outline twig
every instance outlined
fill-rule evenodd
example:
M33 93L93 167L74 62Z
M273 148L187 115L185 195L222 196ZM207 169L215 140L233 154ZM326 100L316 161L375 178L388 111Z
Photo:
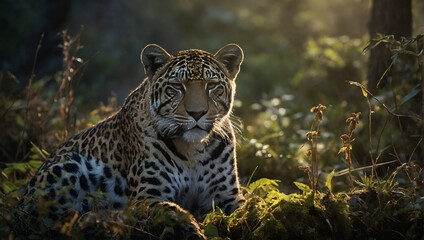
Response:
M379 135L378 141L377 143L376 152L379 153L380 149L380 145L382 136L385 129L387 125L387 123L391 120L388 118L386 118L385 122ZM370 144L370 153L372 150L372 148ZM371 134L371 133L372 132L368 133ZM384 147L383 150L384 152Z
M424 38L421 38L420 42L419 43L418 41L416 46L422 45L422 49L420 51L420 56L418 59L419 68L421 69L421 108L422 114L421 116L424 120L424 53ZM422 124L421 129L421 139L424 138L424 124ZM421 158L424 158L424 147L421 151ZM421 41L421 45L420 43Z
M377 98L361 84L357 82L351 81L346 81L349 83L353 85L355 85L359 87L368 94L374 99L391 115L397 117L404 117L409 118L422 122L424 121L422 118L416 116L410 115L397 114L392 112L386 105Z
M15 104L16 100L13 100L13 101L1 116L0 119L1 121L4 117L10 110L13 106Z
M371 180L374 176L375 170L375 166L376 162L373 157L372 150L372 113L373 113L370 100L369 101L368 95L364 96L366 97L369 110L368 118L369 128L368 127L369 133L368 131L369 137L369 152L371 160L373 167L371 174ZM380 137L378 140L377 150L380 142Z
M414 148L414 149L410 156L408 160L408 163L410 163L414 154L418 147L421 143L423 139L424 138L420 138L419 142L418 142Z
M31 96L32 82L35 76L35 68L38 55L39 51L41 48L42 43L45 33L44 35L44 31L41 35L35 54L30 78L29 77L29 82L27 88L26 107L25 114L24 125L22 129L17 149L15 157L15 160L19 160L16 158L18 158L23 141L23 137L26 130L27 120L28 120L29 104Z
M349 173L349 169L344 169L337 172L334 174L334 178L335 177L341 176ZM397 158L396 160L393 160L386 162L375 164L375 167L377 167L393 163L398 162ZM373 168L373 166L371 165L369 166L362 167L351 169L351 173L352 172Z

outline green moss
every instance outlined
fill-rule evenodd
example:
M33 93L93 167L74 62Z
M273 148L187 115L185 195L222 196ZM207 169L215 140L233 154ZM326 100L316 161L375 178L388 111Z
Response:
M18 205L17 197L2 195L0 205L0 235L2 239L11 236L15 239L26 239L29 235L33 239L43 239L48 238L67 239L71 237L75 239L85 238L122 239L138 238L145 239L172 239L181 234L188 225L195 226L211 239L316 239L352 239L375 238L423 239L424 235L423 227L424 223L422 205L424 201L419 198L414 199L412 194L398 190L394 191L383 190L376 185L372 188L353 192L349 194L344 193L332 194L307 191L301 194L293 194L287 195L280 192L275 187L270 189L266 192L262 190L256 194L249 192L246 195L247 202L228 217L219 209L208 215L202 223L196 223L190 214L180 208L171 207L166 205L150 209L145 202L132 202L124 209L118 212L106 209L81 215L71 211L60 219L47 220L51 217L49 210L55 207L52 202L38 200L26 205Z
M253 231L253 234L252 239L256 240L269 239L289 239L288 237L287 230L283 223L275 218L273 215L268 215L267 218L263 219L263 220L260 225L257 229Z
M231 239L330 239L335 237L338 239L348 239L351 237L352 227L348 213L348 206L344 195L340 194L335 196L331 194L314 194L311 192L304 194L292 194L288 195L281 193L276 189L272 189L266 194L261 193L262 197L255 195L250 195L244 206L228 217L219 212L212 213L208 215L204 222L205 225L214 225L218 230L219 236L223 238L229 237Z

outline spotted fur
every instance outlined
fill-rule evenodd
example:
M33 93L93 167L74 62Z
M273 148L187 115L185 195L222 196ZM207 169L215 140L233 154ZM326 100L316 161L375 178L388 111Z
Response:
M92 203L85 197L95 191L107 192L109 205L117 209L122 208L129 199L145 200L152 204L165 203L176 204L189 212L198 219L203 219L206 214L212 211L213 203L227 214L231 213L245 201L242 196L237 175L234 132L229 118L235 91L235 82L243 57L242 50L235 43L224 47L214 55L200 50L190 50L182 51L173 56L157 45L149 45L144 48L141 57L147 77L127 98L121 109L115 114L94 126L76 135L61 145L53 152L31 180L26 190L26 195L31 196L37 191L42 191L59 204L58 212L62 213L71 207L83 213L92 210Z

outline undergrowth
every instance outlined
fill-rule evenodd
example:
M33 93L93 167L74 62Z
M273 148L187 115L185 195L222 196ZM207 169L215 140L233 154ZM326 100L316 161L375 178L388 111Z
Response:
M287 119L286 109L279 107L280 102L266 101L264 115L271 113L266 131L260 128L261 138L254 136L254 130L245 129L246 136L239 141L238 162L247 163L251 154L262 160L263 165L276 168L271 170L277 172L286 165L277 163L279 159L302 159L290 166L300 166L307 178L299 178L294 182L295 192L287 195L280 189L285 189L279 180L263 178L251 182L252 176L242 189L247 202L228 217L217 207L199 225L204 234L211 239L424 239L424 209L422 167L416 149L422 149L422 135L408 156L398 152L393 140L389 147L379 148L388 141L381 138L388 121L381 128L380 138L372 136L375 119L381 120L381 112L387 111L386 118L393 118L399 122L407 118L423 129L421 116L402 114L386 106L380 98L371 94L363 84L351 82L352 87L358 86L368 106L368 114L351 113L344 122L348 124L346 132L339 135L341 142L325 144L339 155L340 165L346 168L323 171L327 155L322 154L320 144L328 140L323 131L323 127L329 128L328 124L324 124L327 107L321 104L312 108L311 127L300 139L304 144L294 143L283 156L281 140L284 134L281 130L288 121L296 118ZM117 110L116 98L112 98L84 117L78 116L74 101L77 87L88 62L78 58L78 52L82 47L79 35L72 38L65 31L60 34L63 40L63 69L52 76L37 79L33 71L26 87L22 92L0 96L2 137L2 150L0 193L0 239L78 239L82 238L109 239L171 239L180 226L190 221L191 217L184 214L172 214L172 210L161 207L151 209L143 202L131 202L121 212L105 209L81 215L77 212L69 212L60 219L51 220L49 210L55 207L53 202L37 197L28 201L33 204L22 204L21 191L48 155L48 151L75 133L95 123ZM423 51L408 51L409 46L421 40L423 36L397 42L392 38L383 35L379 40L371 41L369 48L385 42L394 46L396 55L390 67L394 67L400 53L414 55L422 69ZM358 129L364 128L365 123L368 127L369 153L370 164L360 167L355 159L353 152L358 141L364 142L364 137L358 134ZM418 92L412 91L402 98L402 104L407 104ZM345 176L348 180L342 191L335 191L335 184L343 183ZM21 82L10 72L7 76L16 84ZM393 149L385 160L382 156L389 149ZM107 196L93 194L99 201ZM287 95L280 98L290 101L291 96ZM292 179L295 175L286 177ZM37 51L42 43L41 39Z

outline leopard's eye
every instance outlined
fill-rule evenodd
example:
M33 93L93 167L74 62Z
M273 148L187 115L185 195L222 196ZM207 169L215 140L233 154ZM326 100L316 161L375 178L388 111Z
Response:
M171 83L166 87L165 91L168 95L173 96L174 96L179 93L183 93L184 89L183 85L181 84L175 83Z
M184 89L183 85L178 83L170 83L170 87L178 91L183 91Z
M177 94L178 92L174 89L170 87L167 87L165 90L166 94L170 96L173 96Z

